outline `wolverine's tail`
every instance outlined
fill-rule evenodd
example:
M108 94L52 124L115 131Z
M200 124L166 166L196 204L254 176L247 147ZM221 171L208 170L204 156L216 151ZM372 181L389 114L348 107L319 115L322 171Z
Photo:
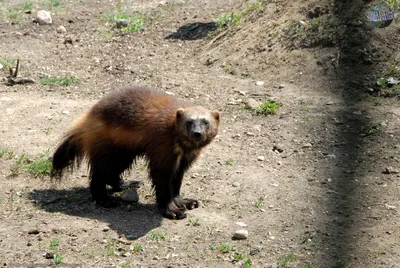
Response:
M82 147L79 143L79 139L77 139L72 135L68 135L58 147L55 152L52 159L52 169L51 176L53 177L58 176L56 177L61 177L63 172L67 167L72 169L75 165L79 165L83 157L83 152Z

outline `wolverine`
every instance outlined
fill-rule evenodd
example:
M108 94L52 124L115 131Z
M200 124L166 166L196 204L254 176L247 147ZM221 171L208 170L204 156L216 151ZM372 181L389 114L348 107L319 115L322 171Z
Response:
M132 86L127 88L113 91L98 101L91 109L76 120L66 134L52 157L52 176L61 178L65 169L71 170L85 159L89 168L90 190L93 200L102 206L109 207L115 205L112 197L107 194L107 184L115 192L121 191L123 183L122 174L133 166L137 157L145 157L148 162L149 175L155 192L157 204L164 217L175 219L182 219L186 217L184 210L198 208L198 200L188 198L181 198L180 191L184 174L198 157L203 148L209 144L217 135L220 121L220 114L217 110L211 111L203 107L179 100L169 94L142 86Z

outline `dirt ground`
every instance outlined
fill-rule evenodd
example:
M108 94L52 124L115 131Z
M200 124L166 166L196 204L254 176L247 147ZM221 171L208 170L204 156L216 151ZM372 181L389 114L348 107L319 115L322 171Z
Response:
M399 162L398 151L400 147L399 127L400 115L397 86L388 86L389 77L398 78L400 27L396 21L384 29L373 29L368 26L364 15L377 1L304 1L186 0L178 1L44 0L28 1L0 0L0 59L4 63L0 75L5 81L8 74L3 59L20 59L19 76L35 80L34 84L8 86L0 83L0 184L0 264L4 267L49 267L57 264L61 267L334 267L400 267ZM202 206L189 212L185 220L164 220L157 211L144 163L140 163L124 178L129 181L144 181L144 186L139 189L140 203L123 205L110 209L98 207L89 200L87 169L83 167L60 181L52 182L48 176L36 177L25 171L16 172L15 168L22 156L34 161L42 154L51 155L69 124L106 93L129 84L147 85L222 112L221 132L185 176L182 191L186 196L198 198ZM134 11L146 14L143 31L125 33L103 18L108 14ZM258 115L242 107L248 100L257 101L274 100L282 104L276 115ZM42 85L40 77L65 75L76 77L81 82L71 85ZM242 15L238 24L216 30L213 20L223 13ZM39 25L32 21L39 9L51 10L53 25ZM247 240L232 240L233 233L241 228L249 231ZM60 25L66 26L66 33L56 32ZM380 76L386 85L375 83Z

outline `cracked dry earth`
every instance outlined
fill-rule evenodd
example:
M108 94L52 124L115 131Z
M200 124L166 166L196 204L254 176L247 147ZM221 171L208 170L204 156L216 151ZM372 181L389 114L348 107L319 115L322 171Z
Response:
M0 84L0 150L5 152L0 159L0 262L3 267L51 267L62 257L61 267L365 267L400 267L399 182L399 97L384 95L371 85L375 77L399 63L399 26L396 22L383 29L369 29L362 20L366 10L378 3L373 1L257 1L259 5L243 0L211 1L132 1L67 0L55 7L56 1L32 1L31 13L18 10L26 1L0 0L0 59L20 59L20 75L35 80L34 84L10 86ZM141 181L145 184L138 190L140 202L108 209L95 206L89 199L87 169L83 167L60 181L51 181L48 176L36 177L25 171L15 173L15 165L22 155L33 161L46 152L51 154L70 123L108 92L133 83L150 86L222 112L221 132L185 176L182 189L185 196L200 199L200 207L189 212L185 220L165 220L157 211L144 162L139 162L133 170L125 175L126 181ZM137 11L147 15L144 31L125 33L102 18L122 7L125 12ZM314 22L315 17L334 26L338 35L303 36L299 29L296 36L286 37L291 21ZM241 107L250 99L256 101L275 100L282 104L276 115L258 115ZM232 12L246 11L238 24L214 32L213 17ZM39 77L65 75L78 78L80 83L71 85L42 85ZM38 25L31 22L38 9L50 9L53 19L52 25ZM249 230L247 240L232 240L232 234L239 229ZM57 27L65 25L67 33L57 33ZM4 67L0 75L5 78L8 74Z

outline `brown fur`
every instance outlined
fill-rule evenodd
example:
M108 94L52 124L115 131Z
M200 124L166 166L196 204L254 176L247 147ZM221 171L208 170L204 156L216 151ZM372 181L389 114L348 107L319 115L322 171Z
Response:
M183 218L187 216L182 212L186 209L191 209L199 205L195 199L180 199L180 188L184 173L196 159L204 147L212 141L217 134L220 118L218 111L211 112L203 107L180 101L173 97L161 92L142 87L132 87L126 89L115 91L100 100L90 111L83 115L75 122L54 154L53 159L53 176L61 176L64 169L79 164L83 158L87 158L90 169L90 187L93 198L98 202L106 206L111 205L110 200L106 193L106 184L112 186L115 191L121 190L121 174L132 165L136 157L146 156L149 162L150 175L155 189L158 205L165 217L173 218Z

